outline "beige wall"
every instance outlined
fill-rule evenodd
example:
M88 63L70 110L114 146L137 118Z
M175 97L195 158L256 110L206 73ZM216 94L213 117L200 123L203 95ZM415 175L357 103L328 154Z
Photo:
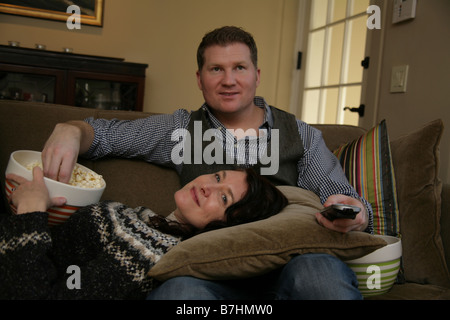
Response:
M382 5L386 6L386 16L382 24L385 39L375 45L371 54L381 53L380 76L377 80L379 87L379 92L375 93L376 85L374 81L368 90L370 95L377 95L378 105L374 118L375 123L386 119L391 140L415 130L424 124L438 118L442 118L446 127L440 144L441 160L440 178L450 184L450 21L450 0L417 0L416 19L397 24L392 24L392 12L393 0L381 0ZM409 73L406 93L390 93L390 82L392 66L409 64ZM367 127L373 123L362 124ZM369 113L375 111L370 108ZM376 68L376 64L370 67Z
M65 23L0 14L0 44L7 44L8 40L20 41L23 47L34 47L35 42L46 44L49 50L61 51L63 47L73 47L76 53L122 57L129 61L149 64L146 83L145 110L155 112L170 112L179 107L195 110L203 101L195 80L195 54L197 46L204 33L218 26L229 24L242 26L254 35L259 47L262 82L257 93L265 96L269 102L287 110L289 105L290 91L295 58L293 52L297 26L298 0L139 0L126 1L106 0L104 28L83 26L81 30L68 31ZM386 15L381 23L384 36L372 53L372 58L376 58L375 53L380 55L380 77L371 83L367 93L378 103L378 108L373 107L366 112L372 115L365 117L361 125L368 127L386 118L391 139L410 132L427 122L439 118L443 119L445 125L449 126L450 120L450 0L417 0L417 15L414 20L395 25L391 24L392 14L392 0L379 0L381 6L386 6ZM391 67L401 64L409 64L410 69L407 92L402 94L389 94ZM441 178L450 184L450 129L446 128L441 144ZM369 31L379 35L380 31Z
M254 35L258 46L262 81L257 94L265 96L267 101L284 109L288 109L290 93L291 71L294 65L294 48L296 20L298 0L135 0L129 1L107 0L104 9L104 27L82 26L81 30L67 30L66 23L0 14L0 44L6 45L9 40L21 41L21 46L32 48L36 43L45 44L48 50L61 51L63 47L72 47L75 53L116 57L124 58L128 61L148 64L144 107L144 111L161 112L170 112L180 107L195 109L202 105L203 99L196 83L196 49L201 39L206 32L223 25L235 25L243 27Z

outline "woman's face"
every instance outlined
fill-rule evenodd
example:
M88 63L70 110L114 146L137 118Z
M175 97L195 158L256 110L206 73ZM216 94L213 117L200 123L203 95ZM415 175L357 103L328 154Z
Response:
M175 200L177 208L174 213L177 220L181 223L189 224L199 229L204 228L208 223L218 220L225 221L225 210L233 204L241 200L247 191L248 187L246 180L246 171L241 171L228 170L200 176L189 183L175 193Z

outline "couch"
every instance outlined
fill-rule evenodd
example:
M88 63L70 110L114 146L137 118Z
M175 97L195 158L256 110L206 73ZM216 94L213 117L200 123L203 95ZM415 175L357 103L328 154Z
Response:
M438 178L439 162L439 143L443 128L441 119L426 124L411 133L389 142L386 154L391 157L384 160L392 165L391 182L387 187L391 190L397 215L390 223L390 227L398 230L397 236L401 237L403 248L402 269L396 282L390 291L369 299L450 299L450 278L447 266L450 265L450 186L441 183ZM40 151L56 123L89 117L132 119L148 116L150 113L91 109L41 103L0 100L0 172L2 182L9 157L12 151L23 149ZM80 163L103 175L108 185L102 198L116 200L131 206L148 206L156 212L166 215L174 209L173 194L179 186L178 176L171 169L146 163L140 160L108 158L95 161L90 161L80 158ZM340 146L356 141L370 131L359 127L343 125L315 125L321 130L327 146L336 153ZM286 256L280 260L278 255L270 254L270 260L259 261L258 269L265 265L276 266L285 263L294 254L302 251L288 251ZM8 214L8 207L5 197L5 192L2 187L1 213ZM180 271L202 276L201 272L190 266ZM234 272L240 266L232 262L227 268L225 274ZM164 275L160 272L161 281L174 275ZM257 241L251 244L258 246ZM239 273L232 276L239 277Z

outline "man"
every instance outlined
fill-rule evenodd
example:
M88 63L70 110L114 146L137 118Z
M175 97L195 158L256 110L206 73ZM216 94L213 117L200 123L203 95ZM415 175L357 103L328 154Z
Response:
M349 184L337 160L327 148L319 131L281 110L268 106L263 98L255 96L260 80L260 71L257 66L257 48L251 35L238 27L222 27L205 35L198 49L197 56L198 67L197 81L205 100L204 105L197 111L176 110L172 115L160 115L132 121L95 119L58 124L43 149L44 172L46 176L66 182L79 154L94 158L110 155L126 157L142 157L147 161L173 167L177 170L183 183L201 174L238 165L267 169L272 172L266 176L276 184L294 185L315 192L326 207L334 203L344 203L358 206L362 209L355 219L337 219L332 222L317 214L316 218L324 227L341 232L355 230L372 232L372 208ZM262 278L237 281L218 282L186 277L172 278L149 294L149 299L236 299L256 298L295 299L361 299L354 274L343 262L327 254L306 254L295 257L284 267ZM211 146L204 138L211 129L215 130L210 140L215 140L214 152L209 152L213 161L203 159ZM271 157L267 162L268 150L272 150ZM202 141L192 141L192 137L198 140L199 132ZM222 145L222 150L217 149L217 145Z

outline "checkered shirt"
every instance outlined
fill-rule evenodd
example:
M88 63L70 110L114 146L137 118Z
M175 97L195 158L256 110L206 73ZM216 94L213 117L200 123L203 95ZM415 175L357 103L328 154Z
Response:
M174 164L171 159L172 150L180 141L172 138L172 133L176 130L187 129L191 116L191 112L180 108L171 114L162 114L134 120L110 120L89 118L84 120L94 128L95 135L93 143L85 156L91 159L96 159L106 156L112 156L130 158L141 158L148 162L175 168L180 174L183 164ZM330 195L337 194L343 194L359 199L365 204L369 217L369 224L366 232L373 233L373 212L370 204L365 199L361 198L349 183L337 159L326 146L320 131L302 121L297 119L298 132L303 142L304 152L303 157L299 159L297 167L298 175L297 183L298 187L311 191L318 195L323 204ZM250 138L244 143L237 143L236 147L246 149L233 154L245 156L245 160L248 164L250 158L248 154L258 154L258 138ZM265 120L260 128L266 129L270 139L270 130L273 124L271 109L262 97L255 97L254 101L257 106L265 109ZM206 110L207 118L211 128L219 129L228 139L235 139L225 128L223 124L210 112L208 107L205 103L202 107ZM267 144L261 143L259 149Z

